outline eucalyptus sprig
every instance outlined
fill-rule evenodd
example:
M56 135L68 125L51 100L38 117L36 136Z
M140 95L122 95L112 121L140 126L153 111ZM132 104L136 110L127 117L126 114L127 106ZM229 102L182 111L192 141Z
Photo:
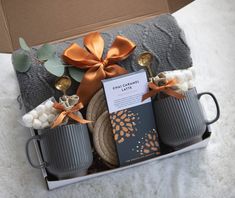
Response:
M28 45L24 39L20 37L19 40L20 48L23 49L19 52L12 55L12 62L16 71L23 73L28 71L30 68L32 64L32 59L36 60L38 63L45 67L46 70L53 75L59 77L65 74L65 68L68 67L69 73L69 74L75 81L80 82L83 77L84 73L84 71L64 64L60 58L56 56L56 50L54 46L49 44L46 44L42 45L38 50L37 48L36 57L32 52L32 50Z

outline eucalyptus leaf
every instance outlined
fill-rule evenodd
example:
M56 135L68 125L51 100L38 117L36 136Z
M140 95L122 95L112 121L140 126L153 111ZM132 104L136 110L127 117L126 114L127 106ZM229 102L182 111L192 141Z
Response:
M19 42L21 49L22 49L26 51L30 51L30 49L25 40L21 37L19 38Z
M27 72L29 69L32 63L32 62L29 56L24 52L22 53L14 53L12 56L12 62L14 67L16 71L20 72L24 73L22 72Z
M43 46L38 49L37 54L37 58L41 61L45 61L49 59L54 56L54 55L56 51L55 47L49 44L44 44Z
M59 58L54 57L50 57L44 64L45 69L52 74L59 77L63 75L64 73L65 68L63 64L61 62Z
M82 82L81 81L84 75L85 71L81 70L77 68L71 67L68 68L70 76L76 81L78 82Z

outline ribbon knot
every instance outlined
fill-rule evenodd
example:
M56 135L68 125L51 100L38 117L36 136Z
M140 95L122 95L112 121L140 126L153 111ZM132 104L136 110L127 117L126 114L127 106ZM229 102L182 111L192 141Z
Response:
M122 36L117 36L114 41L107 53L106 58L102 59L104 47L104 41L99 32L93 32L84 37L84 43L85 49L81 48L78 44L74 43L64 51L63 55L64 61L73 66L82 69L87 69L79 86L77 90L77 94L83 104L87 104L90 100L93 95L102 87L101 80L112 77L127 73L125 69L114 63L126 59L135 48L136 46L133 42L126 38Z
M108 65L108 60L106 59L101 62L101 66L105 67L106 66Z
M60 110L61 110L61 113L57 116L52 125L51 128L54 128L60 125L64 121L65 117L68 117L82 124L84 124L92 122L93 121L86 120L82 118L81 118L77 115L73 113L76 112L83 108L84 107L82 103L78 103L73 107L70 109L65 109L65 108L62 104L55 102L53 106L55 109Z
M175 85L176 87L177 81L174 79L168 82L164 85L162 86L158 86L154 83L153 82L149 82L148 85L151 90L147 93L143 95L142 100L143 101L150 97L152 97L156 95L157 93L162 92L163 92L168 95L174 97L178 99L181 99L185 97L183 94L179 93L172 89Z

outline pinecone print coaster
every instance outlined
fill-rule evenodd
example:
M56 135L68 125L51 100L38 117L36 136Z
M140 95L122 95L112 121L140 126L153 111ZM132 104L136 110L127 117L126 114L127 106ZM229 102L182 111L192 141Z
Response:
M86 117L87 120L91 120L94 122L88 123L88 127L90 132L93 133L95 124L97 120L100 116L101 114L107 110L107 107L105 98L103 89L100 89L93 97L90 102L87 108Z
M139 117L138 113L135 113L130 110L125 109L117 112L111 113L110 116L111 123L113 130L114 140L119 144L125 141L125 139L131 137L131 136L135 136L135 132L137 131L136 125L140 118Z
M93 140L95 148L100 157L109 164L113 166L117 166L118 164L118 160L115 142L114 141L112 131L112 127L110 123L109 114L106 110L98 119L95 125L93 133Z
M145 132L144 138L143 136L139 142L138 140L138 144L135 149L132 149L132 150L137 152L138 153L142 156L143 156L154 153L158 156L159 154L160 156L160 150L158 137L157 133L155 129L152 129L150 132L146 133Z

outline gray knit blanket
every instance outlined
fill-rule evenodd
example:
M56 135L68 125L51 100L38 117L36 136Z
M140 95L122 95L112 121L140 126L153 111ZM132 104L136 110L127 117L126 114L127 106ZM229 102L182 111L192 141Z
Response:
M125 68L130 72L139 70L141 68L137 63L137 58L139 54L145 51L151 52L154 56L152 67L154 74L164 71L178 69L184 69L192 66L192 60L190 56L190 50L185 40L184 33L178 25L174 17L168 14L164 14L152 19L142 22L114 28L103 32L102 35L105 41L105 46L104 53L105 55L117 35L122 35L135 42L137 46L133 54L126 59L118 64ZM22 101L25 107L26 111L29 111L47 99L52 96L58 97L62 94L54 88L54 83L57 77L50 74L45 70L45 68L35 61L34 61L29 71L25 73L17 73L21 94ZM56 55L60 57L63 52L71 43L75 42L82 46L83 46L83 36L75 39L54 44L57 50ZM79 84L74 82L68 94L74 94ZM32 48L36 54L37 46ZM21 51L19 50L13 53L18 53Z

